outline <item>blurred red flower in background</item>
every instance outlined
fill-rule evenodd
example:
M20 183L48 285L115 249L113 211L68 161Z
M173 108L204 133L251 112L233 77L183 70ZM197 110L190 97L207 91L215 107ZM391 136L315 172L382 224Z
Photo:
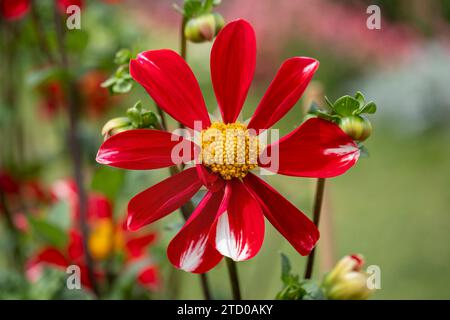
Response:
M20 19L25 16L28 12L30 8L31 2L30 0L0 0L0 12L1 16L7 20L16 20Z
M38 179L32 178L25 179L23 178L17 177L5 170L0 170L0 192L2 198L0 204L0 213L5 212L7 205L8 213L12 216L10 217L16 228L24 232L28 232L28 222L25 213L30 214L35 214L41 206L48 205L51 200L51 196L42 183Z
M107 79L107 75L103 71L97 70L92 70L87 72L78 80L77 85L80 95L83 109L89 117L100 117L112 106L117 103L118 97L112 97L106 88L101 87L101 83ZM50 80L41 84L37 89L42 98L40 104L43 114L51 118L57 114L62 109L67 108L67 103L61 82L57 80Z
M114 223L111 203L107 198L99 194L91 193L88 199L88 224L91 231L87 242L90 253L96 262L104 261L114 254L122 255L125 266L137 262L142 262L136 276L138 281L142 286L152 290L158 289L160 282L158 268L148 255L147 248L156 241L156 233L151 232L138 235L134 235L127 231L123 223ZM81 281L87 288L91 288L87 275L82 237L79 231L79 221L80 215L77 191L75 183L71 180L60 180L53 186L53 197L57 200L65 200L69 202L71 209L72 226L69 233L70 239L68 246L63 250L53 247L45 247L39 251L29 260L27 269L30 279L35 279L40 273L42 265L47 265L65 268L73 263L80 267L82 275ZM97 268L97 277L101 280L104 272Z

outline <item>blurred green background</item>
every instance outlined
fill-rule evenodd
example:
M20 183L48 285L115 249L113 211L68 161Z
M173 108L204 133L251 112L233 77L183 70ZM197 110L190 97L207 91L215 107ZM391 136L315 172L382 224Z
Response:
M255 79L245 106L244 119L249 118L279 66L286 58L297 55L314 57L321 62L310 90L277 126L283 135L291 131L302 122L308 101L324 94L333 99L359 90L378 104L378 111L371 119L375 130L365 145L371 152L344 176L328 180L315 277L320 278L338 259L347 254L360 253L365 256L367 265L380 265L382 288L373 295L374 299L450 299L450 125L450 1L442 0L425 1L385 0L374 1L288 0L224 0L217 10L229 21L239 17L249 20L256 30L258 53ZM80 70L96 67L112 74L114 67L111 63L116 50L126 46L137 52L150 49L167 48L178 50L180 17L168 0L130 1L109 5L89 2L82 14L82 30L87 32L87 43L78 62ZM23 22L24 34L18 42L18 53L16 57L19 114L24 129L25 161L33 176L48 185L71 174L63 132L67 123L63 116L46 119L39 105L40 96L29 81L44 62L37 63L29 49L33 32L33 24ZM267 223L266 239L260 253L252 260L238 264L244 298L252 299L271 299L281 287L279 252L285 252L291 259L295 272L302 274L306 261ZM131 94L124 96L101 116L84 118L82 124L83 140L85 144L87 174L90 178L99 167L95 163L95 153L102 140L100 131L104 122L113 117L120 116L139 98L147 108L155 108L144 90L136 85ZM270 175L267 181L310 217L315 180ZM216 104L209 76L209 55L211 44L189 44L187 59L199 81L210 112L216 112ZM127 202L133 195L168 176L168 171L162 169L151 172L126 172L123 186L115 203L115 216L124 216ZM160 241L151 250L161 269L163 282L172 272L164 251L176 231L167 227L182 221L180 215L174 214L148 228L160 232ZM224 262L210 272L215 298L228 298L230 291ZM182 283L179 299L201 298L198 276L175 270ZM366 28L367 6L377 4L381 10L381 30L370 30ZM3 151L14 132L9 125L10 114L3 103L1 141ZM0 274L11 272L8 259L8 241L1 231ZM11 290L0 281L0 292ZM3 72L2 84L10 77ZM3 58L7 50L2 45ZM171 129L177 125L170 120ZM51 33L51 26L43 26Z

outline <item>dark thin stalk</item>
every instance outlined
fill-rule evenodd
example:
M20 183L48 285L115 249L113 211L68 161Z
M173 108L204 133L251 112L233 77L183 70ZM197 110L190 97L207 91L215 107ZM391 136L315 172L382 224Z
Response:
M2 192L0 192L0 205L3 211L7 226L10 232L12 239L12 246L13 244L12 253L13 256L12 259L14 261L14 265L18 271L23 270L23 255L20 244L20 232L16 227L13 220L13 212L11 211L7 202L5 194Z
M184 16L181 24L180 37L180 55L185 61L187 57L187 43L184 31L186 25L186 21L187 22L185 17Z
M237 270L236 263L230 258L226 257L226 261L232 289L233 300L241 300L241 294L240 287Z
M181 25L180 36L180 55L186 62L187 58L187 40L184 32L187 21L185 17L183 16ZM186 127L181 123L179 123L179 127L180 129L184 129ZM184 164L181 164L182 168L184 167Z
M48 43L46 39L45 35L43 31L43 28L39 14L36 7L36 2L33 2L31 6L31 17L34 28L36 35L39 47L43 54L48 60L50 63L54 63L54 58L51 51Z
M317 181L315 198L313 212L313 221L316 226L319 227L320 218L323 200L325 185L325 178L318 178ZM312 276L316 248L314 248L309 255L307 260L307 264L304 277L306 279L310 279Z
M14 26L1 21L2 33L2 44L5 48L4 57L5 62L2 76L6 77L5 82L3 86L4 90L2 99L13 116L12 121L5 124L5 134L11 135L11 139L3 138L5 146L2 150L5 155L5 162L10 162L15 164L19 169L23 163L23 126L17 96L18 89L17 85L18 77L17 79L18 70L15 69L15 63L17 60L15 56L17 52L16 40L17 34ZM0 206L3 210L3 215L6 221L6 226L11 236L12 241L12 260L17 270L23 270L24 253L20 244L20 232L14 223L14 212L11 211L6 195L0 191ZM20 205L22 205L22 200L20 197Z
M209 282L207 275L208 274L200 274L201 285L203 293L205 300L211 300L213 299L212 296L210 289Z
M64 73L65 79L64 87L67 99L68 107L69 126L68 139L73 166L73 173L78 191L78 195L80 216L80 226L88 275L89 280L96 296L99 297L99 289L94 274L94 265L92 257L89 250L87 241L89 234L87 222L87 194L84 185L84 181L82 163L82 147L79 138L78 115L79 112L78 107L79 105L78 96L75 84L70 74L69 63L64 43L64 32L60 15L58 11L56 3L54 4L54 19L57 39L57 43L60 57L60 67Z

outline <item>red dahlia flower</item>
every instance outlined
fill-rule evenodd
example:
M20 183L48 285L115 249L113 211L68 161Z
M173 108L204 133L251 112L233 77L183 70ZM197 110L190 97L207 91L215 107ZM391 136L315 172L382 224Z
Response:
M278 170L260 161L250 163L250 146L254 139L250 134L251 129L262 131L269 128L279 120L296 104L320 64L312 58L296 57L287 60L281 67L258 106L248 125L236 122L241 110L254 74L256 55L256 44L254 31L247 21L238 20L228 24L218 35L211 52L211 74L214 90L223 119L223 123L211 123L199 86L192 72L184 60L172 50L160 50L143 52L130 62L130 72L133 78L142 85L161 108L186 127L200 131L201 145L164 131L140 129L126 131L113 136L104 142L96 156L99 163L121 168L143 170L174 166L178 160L173 158L171 154L180 141L191 149L199 150L200 156L192 155L189 160L198 160L196 167L187 169L136 195L128 204L128 226L132 231L156 221L182 206L204 185L208 191L188 220L168 246L168 258L174 266L189 272L202 273L212 269L225 255L237 261L251 259L260 249L264 236L264 215L301 255L308 255L319 239L319 232L314 224L299 210L264 181L249 171L257 166L282 174L292 176L329 178L342 174L355 164L359 156L358 147L337 125L321 119L310 119L291 133L263 149L256 143L257 154L270 154L277 149L279 154ZM217 149L210 154L216 161L211 162L207 151L213 145L208 138L214 129L220 133L213 141ZM244 163L235 163L227 159L235 160L234 151L245 150ZM226 130L233 130L246 139L240 141L226 138ZM201 121L201 128L194 127L195 121Z
M30 8L30 0L0 0L0 12L2 17L8 20L16 20L20 19L24 16L26 15Z
M90 231L90 236L87 242L91 254L96 262L104 261L116 253L123 254L125 266L134 263L140 263L136 276L138 283L144 287L153 290L159 287L160 279L157 265L149 259L146 249L156 241L156 234L152 232L135 235L126 230L124 223L116 224L113 218L111 202L101 194L91 193L88 198L88 223ZM44 247L33 256L28 263L27 272L30 279L33 280L40 276L42 265L65 268L72 264L78 265L81 270L81 282L87 288L92 288L87 275L82 237L78 230L79 212L78 196L75 183L70 180L61 180L54 184L53 193L55 199L68 201L71 207L72 228L69 233L70 239L68 246L63 250L53 247ZM98 280L102 279L103 272L97 271Z

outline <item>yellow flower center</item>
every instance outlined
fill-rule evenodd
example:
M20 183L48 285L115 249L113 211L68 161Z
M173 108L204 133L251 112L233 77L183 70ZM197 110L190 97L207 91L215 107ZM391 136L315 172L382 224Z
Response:
M248 172L256 167L259 153L259 147L258 138L248 130L244 124L238 122L229 124L215 122L207 129L201 131L201 148L200 159L203 164L214 172L220 175L223 179L228 180L235 178L244 178Z

